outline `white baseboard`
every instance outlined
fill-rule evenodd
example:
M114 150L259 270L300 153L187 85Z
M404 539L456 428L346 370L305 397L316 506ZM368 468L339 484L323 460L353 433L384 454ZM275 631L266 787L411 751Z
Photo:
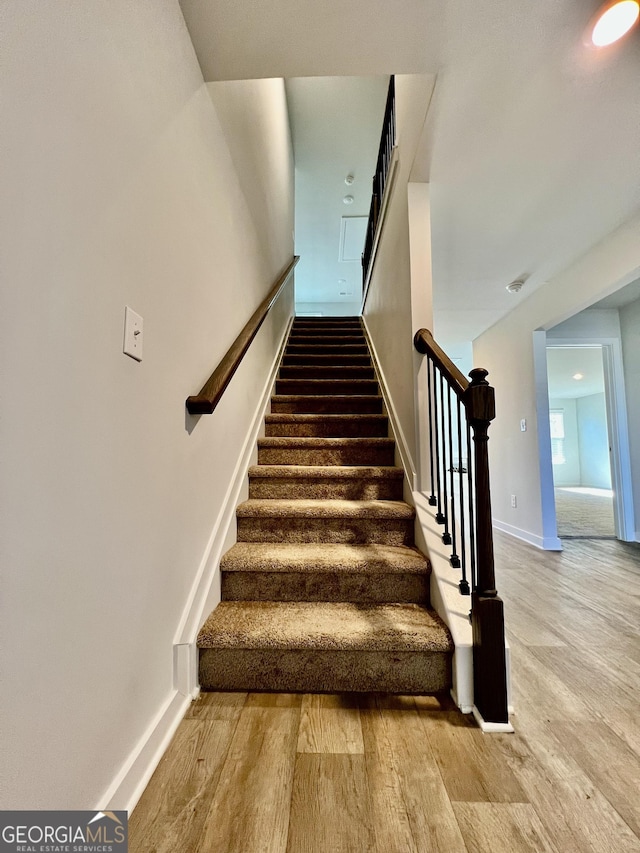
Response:
M493 519L493 527L514 537L533 545L542 550L550 550L559 551L563 550L561 540L557 537L542 537L499 520Z
M186 696L177 691L173 691L134 748L109 788L96 806L94 810L125 810L131 814L159 763L194 696Z
M198 696L196 639L204 614L217 603L211 591L218 577L220 558L229 540L239 496L245 484L246 475L269 402L277 371L292 322L292 316L286 327L250 424L221 509L216 519L187 601L174 639L173 654L174 689L136 745L95 810L111 809L132 812L161 759L192 700Z
M452 568L449 561L450 548L442 543L442 526L435 521L435 509L429 505L427 495L416 491L413 495L413 501L416 511L416 545L429 556L432 569L430 587L432 606L449 629L454 643L451 696L462 713L472 713L474 708L473 665L473 638L469 612L471 605L471 597L460 594L458 585L461 575L460 570ZM507 699L511 713L511 650L505 637L505 646L507 685ZM483 728L484 732L499 729ZM512 731L508 727L499 731Z
M197 664L195 646L197 634L205 617L219 602L219 592L213 588L218 575L221 556L230 544L231 529L242 489L246 484L246 474L256 447L259 434L263 424L284 347L293 321L292 317L286 327L276 355L273 361L251 423L246 433L244 442L220 511L214 524L174 640L174 687L189 696L197 686Z
M388 414L398 450L406 476L409 482L410 492L416 491L417 482L416 464L410 451L395 408L384 373L381 367L374 344L369 333L365 317L361 317L371 353L373 364L381 390L384 404Z

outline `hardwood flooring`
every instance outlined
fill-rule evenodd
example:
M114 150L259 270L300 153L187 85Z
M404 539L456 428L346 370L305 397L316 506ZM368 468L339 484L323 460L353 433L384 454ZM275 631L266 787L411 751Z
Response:
M447 853L640 853L640 546L605 540L570 540L562 553L542 552L502 534L496 534L497 585L504 600L511 651L515 735L485 735L445 697L205 693L193 704L130 819L131 853L425 853L432 850Z

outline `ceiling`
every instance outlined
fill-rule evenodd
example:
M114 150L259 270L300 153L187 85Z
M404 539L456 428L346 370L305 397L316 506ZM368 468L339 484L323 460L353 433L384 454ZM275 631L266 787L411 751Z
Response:
M640 299L640 278L622 288L591 306L592 308L603 309L620 309Z
M206 79L426 73L437 74L437 84L411 178L430 182L435 317L437 338L448 344L472 339L640 210L640 26L615 46L598 51L585 47L582 38L586 25L599 4L598 0L559 3L555 0L487 0L481 4L460 0L397 0L392 6L377 0L269 0L245 5L234 0L182 0L181 5ZM528 281L519 296L506 293L506 284L524 276Z
M573 347L547 347L547 364L549 395L550 399L573 399L600 393L604 393L604 376L602 350L600 346ZM582 379L575 379L575 375L581 375Z

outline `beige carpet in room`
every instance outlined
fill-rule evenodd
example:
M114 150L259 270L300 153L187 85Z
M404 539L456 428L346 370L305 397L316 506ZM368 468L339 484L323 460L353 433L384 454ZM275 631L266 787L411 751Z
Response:
M605 490L582 489L578 487L571 488L555 488L555 498L558 533L559 538L615 538L615 531L613 509L613 499ZM602 491L597 495L596 491Z

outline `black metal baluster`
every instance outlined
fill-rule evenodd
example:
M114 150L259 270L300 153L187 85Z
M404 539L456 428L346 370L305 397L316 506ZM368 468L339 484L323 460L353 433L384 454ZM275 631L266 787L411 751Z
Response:
M443 374L440 371L440 403L441 425L441 436L442 444L441 448L442 468L442 489L443 495L442 502L442 506L444 510L444 530L442 536L442 542L447 545L451 544L451 536L449 531L448 514L447 464L447 447L445 421L444 382Z
M436 522L439 524L444 524L446 519L442 511L441 492L440 467L440 446L438 430L439 430L438 407L437 380L435 364L433 363L434 407L435 441L434 439L436 461L436 487L437 505Z
M457 553L456 518L455 507L455 487L453 457L453 433L452 426L451 387L447 382L448 429L449 462L450 484L451 526L452 546L452 553L450 557L450 563L453 568L460 568L460 559Z
M464 496L464 472L462 460L462 409L459 396L457 399L457 423L458 457L459 485L460 492L459 496L460 518L460 536L461 564L462 576L459 583L459 587L461 594L470 595L470 589L467 577L466 552L466 546L465 533L466 535Z
M433 417L432 384L431 378L432 362L428 357L426 362L427 368L428 407L429 440L430 478L431 493L428 499L429 505L434 506L438 503L434 493L434 457L433 446L435 430L434 429Z

